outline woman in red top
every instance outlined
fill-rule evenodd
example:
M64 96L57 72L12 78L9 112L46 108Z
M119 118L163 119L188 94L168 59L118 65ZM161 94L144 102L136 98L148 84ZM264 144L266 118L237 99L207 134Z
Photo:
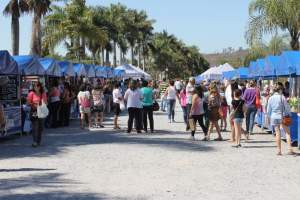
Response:
M32 123L32 128L33 142L32 146L35 147L39 146L41 144L41 140L43 128L43 119L37 117L37 107L42 104L42 102L43 100L46 105L47 103L47 97L42 85L40 82L36 82L34 85L33 90L28 94L27 101L31 109L30 114L30 119Z

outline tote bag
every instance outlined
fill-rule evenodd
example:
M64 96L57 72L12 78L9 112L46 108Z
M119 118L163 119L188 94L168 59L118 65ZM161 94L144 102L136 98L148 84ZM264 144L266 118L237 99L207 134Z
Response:
M42 104L40 105L38 105L37 110L37 114L38 118L43 119L47 117L49 113L49 111L47 107L47 106L43 100L42 99Z

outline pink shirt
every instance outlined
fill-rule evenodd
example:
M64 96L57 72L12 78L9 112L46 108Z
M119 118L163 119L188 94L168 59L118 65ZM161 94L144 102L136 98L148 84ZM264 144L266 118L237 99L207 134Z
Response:
M186 93L185 95L183 90L181 91L179 97L180 95L180 100L181 106L185 107L186 105Z
M38 96L35 92L31 91L28 95L27 99L28 105L29 103L32 107L32 104L35 108L40 102L41 104L41 100L43 100L46 104L47 102L47 97L45 93L44 93L40 96Z

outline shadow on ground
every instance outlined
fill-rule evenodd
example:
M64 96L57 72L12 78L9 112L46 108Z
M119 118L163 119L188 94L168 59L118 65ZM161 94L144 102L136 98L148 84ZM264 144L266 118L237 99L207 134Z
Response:
M165 148L170 150L179 151L196 151L200 152L207 151L211 151L216 150L212 147L207 145L207 143L196 141L192 141L188 140L189 134L177 131L167 131L161 130L154 134L147 134L135 135L137 134L127 135L124 130L123 133L103 129L98 131L92 131L82 130L76 126L66 127L68 128L47 129L43 139L43 143L41 147L35 148L31 148L31 136L20 137L19 139L6 141L1 143L1 150L0 159L5 159L23 157L39 157L55 155L67 152L69 147L76 146L99 144L119 144L142 145L153 147ZM183 135L183 134L187 136L184 138L176 137L176 135ZM167 137L159 137L163 135L167 135Z
M126 198L113 197L105 194L84 193L80 193L74 192L74 187L80 183L67 179L62 178L63 174L57 173L48 173L40 175L33 175L12 179L2 179L0 186L0 199L7 200L47 200L45 199L54 200L92 200L113 199L117 199L121 200ZM40 192L28 193L29 190L34 191L42 191ZM67 192L69 188L73 188L72 192ZM23 193L19 191L25 191L28 190L28 191L22 194ZM16 189L19 192L15 192Z

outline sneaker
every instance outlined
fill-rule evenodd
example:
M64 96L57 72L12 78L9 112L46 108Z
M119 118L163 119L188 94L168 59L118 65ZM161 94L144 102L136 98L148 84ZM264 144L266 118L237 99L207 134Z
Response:
M170 119L169 122L170 123L172 123Z
M104 128L104 126L103 125L99 125L100 128Z
M194 136L190 136L190 140L195 141L195 137Z
M176 122L173 118L172 122L175 123Z
M151 130L151 133L154 133L154 130Z
M144 132L147 133L148 133L147 129L144 129Z

